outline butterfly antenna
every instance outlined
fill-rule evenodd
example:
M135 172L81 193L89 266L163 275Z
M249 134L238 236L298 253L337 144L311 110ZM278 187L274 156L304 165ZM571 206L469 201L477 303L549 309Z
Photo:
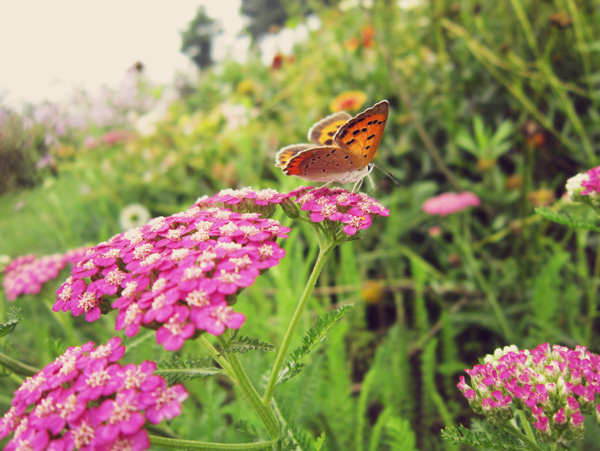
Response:
M402 187L402 186L395 178L390 172L384 169L380 166L374 163L371 163L373 167L377 169L383 173L395 183L398 187Z

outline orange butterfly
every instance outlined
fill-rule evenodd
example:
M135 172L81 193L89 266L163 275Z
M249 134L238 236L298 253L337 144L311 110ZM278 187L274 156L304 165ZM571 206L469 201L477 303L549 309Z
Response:
M333 182L347 183L354 182L358 185L365 176L369 175L373 167L370 163L376 152L383 135L389 112L389 104L387 100L383 100L355 117L351 117L347 112L338 112L323 119L312 126L308 133L308 139L313 144L296 144L284 147L277 152L275 166L280 167L285 175L293 175L305 180L315 182L327 182L327 185Z

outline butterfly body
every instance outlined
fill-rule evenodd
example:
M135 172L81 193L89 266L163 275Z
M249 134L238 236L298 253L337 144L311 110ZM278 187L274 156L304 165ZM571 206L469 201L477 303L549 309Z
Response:
M308 138L312 144L295 144L283 148L276 154L276 166L281 168L285 175L293 175L310 182L342 183L359 182L371 172L372 166L369 164L373 158L381 140L389 112L389 103L384 100L354 117L345 112L339 112L327 117L313 125L309 131Z

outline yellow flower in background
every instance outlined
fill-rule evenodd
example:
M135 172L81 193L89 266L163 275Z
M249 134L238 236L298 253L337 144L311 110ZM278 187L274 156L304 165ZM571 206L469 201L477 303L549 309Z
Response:
M374 280L368 280L364 282L360 291L363 299L366 303L371 304L379 304L383 300L384 294L384 287L380 281Z
M346 92L339 94L336 98L332 100L329 106L331 111L332 112L357 110L361 108L365 102L367 97L365 93L361 91L346 91Z

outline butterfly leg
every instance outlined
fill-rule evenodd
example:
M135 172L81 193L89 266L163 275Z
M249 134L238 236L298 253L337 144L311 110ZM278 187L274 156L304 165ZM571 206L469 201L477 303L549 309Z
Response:
M363 180L361 177L354 185L352 191L352 193L355 193L359 191L361 187L363 182Z

